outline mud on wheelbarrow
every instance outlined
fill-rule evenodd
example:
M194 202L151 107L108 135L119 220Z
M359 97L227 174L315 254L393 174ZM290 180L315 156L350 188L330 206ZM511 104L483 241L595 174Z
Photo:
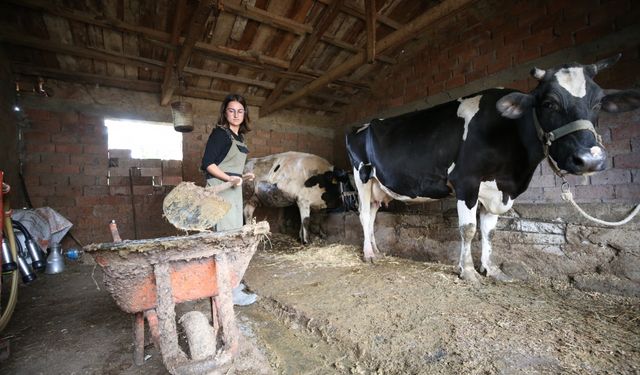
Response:
M153 342L160 350L165 367L171 374L190 374L207 373L214 370L223 370L229 366L238 349L238 329L236 325L232 299L232 288L241 281L246 269L262 238L269 233L269 224L265 221L247 225L239 229L221 232L204 232L188 236L159 238L87 245L84 250L91 254L104 271L104 284L119 307L125 312L134 314L134 362L140 366L144 360L144 320L147 320ZM204 298L212 298L213 334L223 342L222 350L203 359L189 359L179 345L175 317L175 304Z

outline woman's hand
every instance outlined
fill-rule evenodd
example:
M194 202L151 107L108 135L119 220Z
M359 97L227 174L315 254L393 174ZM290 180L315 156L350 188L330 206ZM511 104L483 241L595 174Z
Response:
M228 182L234 182L234 186L238 186L242 185L242 183L243 179L241 177L237 176L230 176L230 180L229 178Z
M249 172L250 173L247 173L243 174L242 178L243 180L252 181L255 179L255 175L254 174Z

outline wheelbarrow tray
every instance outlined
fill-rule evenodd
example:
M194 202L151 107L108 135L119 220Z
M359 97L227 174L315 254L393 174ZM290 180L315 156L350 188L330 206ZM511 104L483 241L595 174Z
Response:
M263 237L269 233L269 224L265 221L244 226L236 230L220 232L204 232L192 235L85 245L84 250L93 256L104 272L104 285L122 311L134 314L134 362L138 365L144 364L144 320L148 322L153 341L160 350L166 368L172 374L200 374L221 371L230 364L238 349L238 333L232 299L232 290L241 280L251 259ZM178 344L177 330L175 320L175 303L211 297L214 331L219 327L224 348L215 355L203 359L189 360Z
M236 286L240 282L253 255L262 237L270 231L267 221L254 224L244 226L240 229L220 232L206 232L185 236L176 236L139 240L127 240L122 242L93 244L84 247L85 252L90 253L98 264L103 268L105 288L109 291L118 306L125 312L134 313L150 309L157 305L156 284L153 269L153 264L168 263L173 291L173 302L178 303L209 297L217 294L217 284L215 255L226 254L229 266L232 286Z

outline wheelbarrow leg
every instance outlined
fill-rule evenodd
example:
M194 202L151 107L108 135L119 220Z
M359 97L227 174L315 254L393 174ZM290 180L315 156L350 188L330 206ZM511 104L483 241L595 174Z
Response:
M138 312L134 314L133 321L134 343L134 361L135 365L139 366L144 363L144 340L145 342L144 333L144 312Z
M179 347L178 342L177 329L175 319L175 304L173 300L173 294L171 282L171 271L168 263L159 263L154 265L154 273L156 281L157 305L157 312L159 332L160 350L165 364L170 372L177 364L186 360L186 355Z
M153 342L156 348L160 351L160 336L158 326L158 318L155 309L151 309L144 312L145 317L149 325L149 329L151 336Z
M233 308L232 291L231 278L230 276L231 270L228 259L226 254L216 254L216 273L218 289L218 295L214 297L219 321L222 329L222 336L225 346L225 351L233 356L238 352L238 329L236 325L235 314Z

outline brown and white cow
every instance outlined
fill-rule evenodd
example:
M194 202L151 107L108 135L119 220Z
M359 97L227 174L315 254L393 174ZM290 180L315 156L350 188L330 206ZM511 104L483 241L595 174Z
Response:
M344 184L349 182L346 171L337 170L326 160L316 155L299 152L285 152L264 157L249 159L245 166L244 173L254 173L255 180L243 182L244 214L246 223L252 219L254 211L258 206L275 207L286 207L296 204L299 209L301 221L300 240L306 245L309 241L308 228L311 209L334 209L341 206L342 200L341 194Z

